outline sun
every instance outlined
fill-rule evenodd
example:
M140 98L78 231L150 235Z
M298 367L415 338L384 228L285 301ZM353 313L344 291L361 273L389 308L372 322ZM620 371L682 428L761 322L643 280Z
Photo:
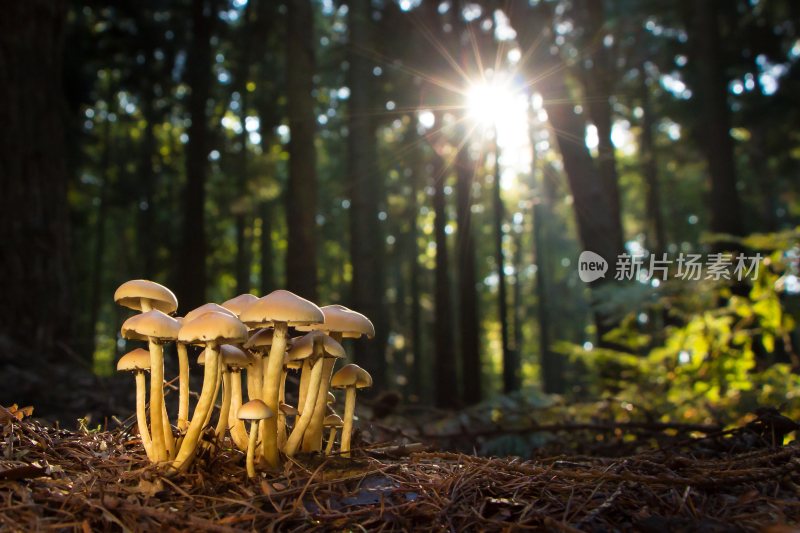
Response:
M528 114L529 99L524 91L514 85L508 78L498 74L489 79L470 84L465 92L465 104L467 118L474 123L474 134L482 137L497 136L497 142L501 150L501 167L503 168L504 188L509 188L514 175L530 172L531 155Z

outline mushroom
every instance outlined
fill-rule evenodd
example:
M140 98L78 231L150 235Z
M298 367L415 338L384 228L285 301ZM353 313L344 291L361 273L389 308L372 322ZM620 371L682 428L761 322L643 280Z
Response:
M181 342L205 344L205 363L204 378L200 396L185 436L173 464L174 470L185 470L193 461L201 432L206 423L206 418L215 399L213 392L218 375L219 355L219 345L225 343L234 343L243 342L247 336L247 328L234 316L212 311L204 314L192 320L187 320L179 332L178 337Z
M181 434L185 433L188 426L189 396L189 364L187 344L182 342L176 341L176 347L179 365L179 403L177 419L177 426ZM181 326L185 319L181 317L175 317Z
M249 293L245 293L228 300L222 303L221 306L230 311L238 317L245 308L250 305L258 299L258 297Z
M150 423L153 454L156 461L167 461L169 457L167 450L167 439L172 440L171 430L169 426L169 421L164 418L165 406L163 396L163 389L164 371L162 342L177 339L180 323L157 309L153 309L130 318L123 323L121 330L122 337L139 340L146 336L149 346L151 372L150 393Z
M250 420L250 429L246 455L246 464L247 474L250 479L256 477L254 462L257 434L258 421L271 418L275 415L264 402L258 399L254 399L246 403L239 408L237 415L240 420Z
M365 316L340 305L329 305L321 308L325 319L324 324L295 328L299 331L304 331L312 329L327 332L336 342L341 342L343 337L356 338L363 336L370 338L374 337L375 331L372 322ZM303 441L303 451L321 451L323 435L323 425L325 417L326 394L328 390L333 371L334 359L327 359L323 368L321 395L318 395L310 427ZM301 411L305 408L301 407Z
M297 326L323 322L324 318L320 309L311 302L285 290L276 290L245 308L240 315L241 320L250 326L273 327L273 341L268 358L266 370L263 377L262 398L274 413L278 409L279 383L286 344L288 326ZM262 425L262 455L270 466L277 467L280 461L277 443L277 419L266 419Z
M223 442L226 429L230 426L232 439L240 449L246 449L247 441L247 434L243 424L231 424L229 413L237 413L242 404L240 371L250 363L248 356L239 348L233 345L227 344L220 346L220 353L222 360L222 379L223 401L215 431L219 443ZM238 434L234 437L234 429L239 426Z
M316 399L320 392L323 368L326 360L344 357L345 353L343 347L329 336L321 332L314 331L296 341L289 353L289 358L293 360L310 358L311 362L311 373L309 377L308 388L304 405L307 406L296 422L284 448L284 453L290 457L295 454L312 419L315 410L307 407L316 405Z
M247 382L248 398L251 399L261 398L263 382L264 356L268 354L273 342L273 332L265 327L254 332L244 344L244 348L257 356L257 362L252 367L248 369Z
M137 423L143 446L149 459L153 461L153 456L151 439L147 424L146 403L146 391L145 372L150 370L150 353L142 348L138 348L129 352L121 357L117 364L117 371L127 371L135 373L136 391L136 401Z
M328 440L325 451L325 455L331 455L333 448L337 431L338 428L343 426L343 421L340 416L334 413L327 415L324 419L324 427L330 428Z
M184 322L189 322L209 312L218 312L230 316L238 318L234 313L223 307L215 303L206 303L187 313L184 318Z
M286 424L286 416L283 407L285 405L285 392L286 382L288 374L288 370L298 370L303 366L303 362L299 361L290 360L287 353L284 359L279 390L279 403L281 407L278 414L278 435L277 439L279 450L284 447L287 439ZM299 411L293 407L291 408L296 416Z
M354 364L347 364L332 377L331 386L335 388L345 388L345 400L344 425L342 430L341 445L341 451L343 456L350 457L350 443L351 439L356 397L356 389L368 387L372 385L372 378L364 369Z
M138 279L126 282L119 286L115 292L114 297L114 301L120 305L137 311L146 312L152 309L156 309L166 314L170 314L176 311L178 306L177 300L173 292L164 286L149 280Z

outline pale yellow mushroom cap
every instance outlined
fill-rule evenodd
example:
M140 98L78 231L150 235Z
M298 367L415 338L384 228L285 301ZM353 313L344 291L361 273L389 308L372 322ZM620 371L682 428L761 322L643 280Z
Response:
M180 327L180 323L175 319L156 309L147 312L132 316L123 323L121 330L122 336L127 339L140 340L152 338L160 340L176 340Z
M237 412L238 419L243 420L261 420L271 418L275 415L272 411L262 400L254 399L242 405Z
M328 391L327 399L327 403L329 404L334 403L336 402L336 398L334 394L332 392Z
M281 412L286 416L296 416L299 414L298 410L294 407L290 405L285 403L281 403L279 407Z
M284 357L283 366L290 370L296 370L302 368L303 364L301 360L294 360L290 359L288 353Z
M117 371L139 371L150 370L150 351L141 348L137 348L122 356L117 363Z
M242 350L236 346L229 344L220 345L220 351L223 363L229 367L240 369L250 365L252 363L252 359Z
M310 326L296 326L297 331L310 331L314 330L330 332L340 332L344 338L358 338L362 336L373 338L375 334L374 326L370 320L362 314L343 306L337 304L320 307L324 317L324 323Z
M243 343L247 336L247 328L239 319L231 315L212 311L204 314L191 321L187 319L178 334L178 339L183 342L190 343L206 343L210 342L223 343Z
M333 375L331 382L331 386L335 388L346 388L352 386L359 388L364 388L372 386L372 379L368 372L356 364L348 364L343 367Z
M298 360L312 356L315 342L322 342L323 353L328 357L341 358L345 356L345 350L339 343L323 332L317 331L312 331L294 342L292 347L288 353L289 360Z
M262 328L253 333L244 344L244 348L258 352L268 352L273 342L273 331L267 328Z
M217 312L231 316L237 316L227 309L215 303L206 303L187 313L184 318L184 322L189 322L195 319L208 312Z
M297 326L324 322L324 316L320 308L313 303L289 291L283 290L276 290L254 302L243 310L239 319L251 326L271 326L277 323L285 323L290 326Z
M178 306L177 298L171 290L155 282L141 279L127 281L119 286L115 292L114 297L115 302L125 307L139 311L141 311L141 299L145 299L149 301L152 308L157 309L165 313L172 313L176 311Z
M245 293L230 299L220 305L238 316L240 315L243 310L257 300L258 300L258 297L249 293Z
M330 414L325 417L324 422L324 427L343 427L343 421L339 415L335 414Z

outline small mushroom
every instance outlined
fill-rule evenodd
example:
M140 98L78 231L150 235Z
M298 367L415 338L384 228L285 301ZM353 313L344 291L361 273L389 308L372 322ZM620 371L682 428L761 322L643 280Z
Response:
M146 391L145 372L150 370L150 353L142 348L138 348L129 352L121 357L117 364L117 371L123 371L134 372L136 385L136 401L137 423L143 446L148 457L152 461L154 460L150 435L147 424L146 401Z
M364 369L354 364L347 364L333 376L331 383L332 387L345 389L345 400L344 423L341 440L341 451L343 456L349 457L356 398L356 390L360 388L365 388L372 385L372 378Z
M271 418L275 415L264 402L258 399L251 400L240 407L238 411L238 418L243 421L250 421L250 428L246 456L246 464L247 474L249 478L256 478L254 460L257 436L257 429L259 421Z
M165 406L163 396L164 364L162 342L176 339L180 328L180 323L157 309L153 309L130 318L123 323L121 330L122 336L129 339L138 339L147 338L149 346L151 373L150 392L150 421L151 435L154 457L156 461L167 461L169 457L166 440L172 438L168 420L164 416Z
M229 413L232 411L237 412L242 403L241 396L241 383L240 370L248 364L249 360L246 354L239 348L230 344L220 345L220 348L223 400L219 415L218 423L215 428L215 434L219 443L223 442L225 433L229 426ZM238 394L235 399L233 379L238 380Z
M279 384L287 338L288 327L323 322L324 318L319 308L315 304L288 291L277 290L258 300L243 310L240 316L241 320L252 327L273 327L273 341L268 358L267 369L263 377L262 398L270 409L274 412L278 410ZM269 465L277 467L280 461L277 443L277 420L273 418L265 421L262 425L262 455Z
M185 436L172 466L177 470L185 470L193 461L201 432L206 423L206 418L215 399L213 393L218 374L219 356L219 344L244 342L247 336L247 328L236 317L212 311L204 314L191 321L187 320L179 331L178 337L181 342L204 344L206 348L204 378L200 396Z
M266 357L269 353L273 342L273 332L267 328L262 328L253 333L244 344L244 348L248 350L257 357L257 363L247 370L247 381L248 399L261 399L263 381L263 371L266 364Z
M176 311L178 306L177 300L173 292L164 286L149 280L138 279L126 282L119 286L115 292L114 297L114 301L120 305L142 312L146 312L152 309L156 309L166 314L170 314Z
M324 333L315 331L308 334L295 342L289 353L290 359L294 360L310 358L312 365L305 402L306 409L302 412L289 437L284 448L284 453L290 457L295 454L308 427L314 415L315 409L308 408L308 406L315 406L317 397L321 389L321 381L325 360L345 357L345 353L343 348L340 344Z
M334 413L326 416L324 420L324 427L329 428L329 436L325 451L325 455L331 455L336 437L337 428L343 427L343 421L340 416Z
M374 337L375 332L373 324L366 316L340 305L329 305L321 308L326 321L322 324L295 328L301 331L312 329L326 332L335 340L341 343L343 337L356 338L363 336L370 338ZM325 416L326 393L328 392L331 377L333 372L334 360L328 359L323 369L322 386L321 395L318 395L310 428L303 440L303 451L321 451L323 434L323 424Z

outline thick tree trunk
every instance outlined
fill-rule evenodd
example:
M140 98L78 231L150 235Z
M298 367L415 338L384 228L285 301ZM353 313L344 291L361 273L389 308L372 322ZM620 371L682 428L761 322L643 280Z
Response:
M456 253L458 280L459 317L463 392L463 400L468 405L480 402L482 398L481 383L480 336L477 303L474 231L471 224L472 204L472 188L477 164L471 160L469 154L469 143L465 143L457 154L456 163L457 230Z
M55 342L67 342L70 326L69 303L67 185L65 166L61 73L66 4L63 0L30 0L5 4L0 24L0 168L0 275L3 303L0 307L0 336L6 335L30 348L31 357L45 357Z
M287 65L286 75L287 111L291 138L289 144L289 175L286 199L287 238L286 281L288 289L308 299L315 300L317 296L316 228L317 194L314 99L312 95L314 64L313 13L311 0L296 0L288 3L287 18Z
M211 83L211 46L210 41L213 31L213 22L216 18L216 0L194 0L192 4L193 44L188 58L187 74L191 91L188 106L191 122L188 133L189 139L186 150L186 167L187 179L184 197L183 235L179 266L180 270L178 296L182 311L186 311L202 305L205 301L206 275L205 188L208 171L209 140L207 107Z
M716 233L723 233L737 236L743 234L744 229L740 198L736 186L736 174L733 144L729 131L731 126L730 111L728 104L728 83L724 71L724 60L721 53L716 0L701 0L693 4L695 11L695 27L692 37L694 44L695 56L693 61L698 82L698 96L692 100L699 106L698 110L702 116L700 134L708 165L711 187L710 194L711 230Z
M352 279L352 307L370 318L375 325L376 338L371 341L364 340L356 343L355 360L372 374L376 390L384 387L386 367L385 352L388 329L385 307L384 284L384 259L385 241L378 214L382 201L381 195L383 191L382 176L377 167L375 134L370 115L373 88L370 62L364 51L371 49L371 5L369 0L353 0L349 6L349 37L348 60L350 65L348 83L351 93L349 101L348 174L348 195L351 201L350 212Z

